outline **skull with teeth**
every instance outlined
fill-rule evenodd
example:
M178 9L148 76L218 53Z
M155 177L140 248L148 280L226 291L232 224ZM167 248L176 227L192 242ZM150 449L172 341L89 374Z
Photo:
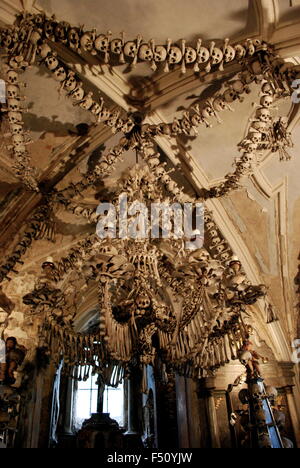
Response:
M272 117L269 109L265 108L261 108L257 110L256 114L257 118L258 118L262 121L268 123L270 123L272 119Z
M265 83L262 88L262 91L264 94L272 96L274 93L272 86L269 83Z
M154 54L154 58L155 62L162 62L166 60L167 55L167 51L165 47L163 46L156 46L155 49Z
M191 47L186 47L185 52L184 59L185 57L185 62L188 64L194 63L196 61L197 57L197 53L195 49Z
M57 58L57 54L53 53L52 54L47 56L45 60L46 65L47 67L50 71L54 71L59 65L58 59Z
M201 46L198 52L198 63L203 63L201 64L207 63L210 57L210 53L208 49L206 47L202 46Z
M57 39L62 42L65 42L67 37L66 28L64 23L58 23L54 30L54 34Z
M45 25L44 26L44 32L46 37L50 39L50 38L54 37L55 23L52 21L46 21Z
M122 53L123 49L123 43L122 39L118 38L111 40L110 48L111 52L115 54L120 55Z
M81 46L84 51L92 52L94 48L94 33L92 32L87 32L83 34L80 40L80 42Z
M16 72L17 71L9 70L7 74L7 81L11 84L16 85L18 82L18 73Z
M72 49L79 49L80 45L80 41L79 30L76 28L71 28L68 33L68 40L69 44Z
M266 108L268 108L272 106L273 102L273 97L269 95L265 95L267 96L262 96L261 100L260 101L261 106L262 106Z
M77 88L71 93L71 98L76 101L82 101L84 97L85 93L80 83Z
M232 62L235 58L236 54L236 50L232 47L233 46L227 45L224 50L224 59L226 63Z
M223 58L223 53L221 49L216 47L215 46L212 50L211 54L212 60L212 64L215 65L220 64L222 62Z
M74 91L77 86L77 81L75 77L75 73L71 71L70 71L67 78L64 82L64 84L63 84L65 89L70 92Z
M237 58L239 60L243 59L246 55L246 49L241 45L239 44L235 46L236 59Z
M7 88L7 94L8 98L13 99L15 99L19 97L20 91L19 87L14 85L8 85Z
M147 61L152 61L153 59L153 52L149 44L142 44L139 49L138 56L140 60Z
M169 51L168 54L168 62L171 64L179 64L182 58L182 54L181 49L177 46L171 46Z
M22 122L22 116L21 112L8 112L9 123L10 122L12 124L17 124L21 122Z
M60 66L54 71L53 76L56 81L61 82L65 81L67 77L67 75L66 71L63 66Z

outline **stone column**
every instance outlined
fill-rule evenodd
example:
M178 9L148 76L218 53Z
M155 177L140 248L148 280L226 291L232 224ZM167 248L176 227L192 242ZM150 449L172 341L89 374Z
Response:
M210 434L211 444L211 448L221 448L219 429L216 409L215 404L215 384L213 378L207 378L201 380L200 396L205 399L205 403L207 419L208 423L208 429Z
M287 398L288 407L290 415L294 433L295 438L297 445L298 448L300 448L300 429L297 411L296 404L293 391L293 386L291 385L284 388Z

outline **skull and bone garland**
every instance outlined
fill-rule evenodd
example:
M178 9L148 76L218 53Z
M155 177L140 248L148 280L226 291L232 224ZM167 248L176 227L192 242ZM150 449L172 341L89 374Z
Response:
M218 113L223 110L230 109L230 103L237 99L242 100L241 93L249 91L248 85L253 79L253 75L270 75L270 68L276 65L276 77L271 78L276 81L276 90L284 88L287 94L290 90L286 77L296 76L299 71L297 67L286 64L274 54L268 45L258 40L248 40L245 44L232 46L226 38L222 47L217 47L215 42L211 43L209 48L203 46L203 41L199 39L196 47L189 46L183 39L180 46L168 41L166 47L155 45L154 39L145 44L139 35L135 41L125 41L123 37L111 40L110 34L97 34L95 30L86 32L79 28L75 28L64 22L60 23L53 18L46 18L44 14L32 15L25 13L19 19L18 25L8 30L0 31L0 44L8 54L8 63L7 74L16 80L17 71L24 71L29 64L34 64L38 55L73 102L96 116L96 121L106 123L114 132L121 131L128 135L135 125L130 118L122 119L119 110L111 112L104 106L103 98L100 98L100 103L94 101L92 94L84 91L82 82L78 80L73 71L60 62L56 54L50 46L51 42L61 43L75 51L90 53L99 57L104 54L104 63L110 63L113 55L119 55L121 64L126 61L125 57L132 57L132 65L140 61L152 62L152 69L156 69L156 62L163 63L165 71L169 71L169 64L181 64L182 73L186 72L186 65L194 64L194 71L198 72L203 65L205 73L210 73L213 66L218 65L223 71L223 64L231 63L235 60L249 68L250 76L243 72L224 94L216 97L211 102L207 101L202 109L197 105L193 108L193 114L186 113L180 121L176 120L170 125L162 124L150 129L150 133L155 134L162 132L167 135L184 133L189 134L192 128L197 132L196 127L202 123L210 127L209 118L214 116L219 121ZM25 175L24 181L30 189L39 190L31 169L27 165L26 139L22 130L21 119L17 123L10 120L13 145L18 161L15 168L17 176ZM235 173L227 175L224 186L208 191L207 196L220 196L237 187L237 181L244 172L247 163L238 165ZM289 136L283 123L279 121L274 131L276 147L283 159L287 158L286 146L290 145ZM13 96L8 96L11 117L14 121L21 116L20 95L16 100L16 89L11 89ZM262 106L268 106L269 96L265 96ZM264 107L260 116L264 117ZM107 162L103 161L102 167Z
M149 239L109 238L100 240L97 236L91 236L79 244L56 268L53 262L44 262L43 267L44 272L37 282L34 291L24 297L24 302L31 306L31 313L40 316L44 324L41 331L43 343L49 346L57 364L62 357L67 359L68 366L85 367L84 375L91 369L98 368L98 362L109 363L116 361L123 364L124 368L137 360L142 365L153 363L156 356L160 355L164 362L172 364L181 374L199 377L207 375L226 363L231 358L236 358L248 331L242 320L242 313L246 305L255 303L257 299L265 294L265 287L250 285L237 258L232 258L226 266L211 257L207 250L201 248L193 252L185 250L184 239L153 240ZM98 285L100 314L98 335L76 335L72 329L72 315L66 306L66 295L61 288L67 276L75 268L79 276L91 285ZM115 196L116 200L124 190L133 201L138 190L139 199L148 204L155 199L166 197L163 182L153 177L148 166L144 167L137 166L119 181ZM97 351L90 349L96 339ZM77 349L74 356L74 342Z

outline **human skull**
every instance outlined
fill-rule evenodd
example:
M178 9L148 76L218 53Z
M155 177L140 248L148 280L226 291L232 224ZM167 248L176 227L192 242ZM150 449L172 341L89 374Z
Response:
M123 43L122 39L118 38L111 40L110 48L111 52L115 54L120 55L123 51Z
M166 60L167 55L167 51L165 47L163 46L156 46L155 49L154 54L154 58L155 62L162 62Z
M99 106L101 105L95 102L94 103L91 108L91 112L93 115L97 115L101 112L102 106Z
M271 87L270 83L265 83L262 88L262 92L265 94L272 96L274 93L272 86Z
M23 130L23 126L21 125L16 124L12 124L11 129L11 130L14 135L18 135L22 134Z
M238 45L235 46L236 58L239 60L243 59L246 55L246 50L243 46L238 44Z
M185 57L185 62L188 64L194 63L196 61L197 57L197 53L195 49L191 47L186 47L185 52L184 59Z
M17 123L22 122L22 116L21 112L8 112L9 123L10 122L12 124L19 124Z
M272 117L270 111L266 108L261 108L257 110L256 115L261 121L268 123L271 121Z
M17 99L15 98L19 97L20 90L18 86L12 85L8 85L7 88L7 94L8 98L13 99Z
M18 100L14 99L8 99L8 110L12 112L20 111L20 102Z
M221 254L225 249L227 247L223 244L219 245L218 244L216 248L217 254Z
M98 115L98 120L101 121L107 121L110 117L110 111L106 108L102 108L101 112Z
M93 32L87 32L83 34L80 40L80 43L83 50L86 51L91 52L94 48L94 36ZM98 49L96 50L100 50L102 49Z
M227 90L226 90L223 96L225 100L227 103L231 103L237 100L238 98L238 96L235 90L233 89L229 89Z
M65 25L62 23L58 23L54 30L54 34L57 39L62 42L66 40L66 32Z
M205 220L206 225L206 229L210 231L210 230L215 228L215 223L211 221L207 221ZM210 219L209 217L208 219Z
M192 116L191 121L191 122L193 126L197 126L201 124L202 122L203 124L203 120L202 116L196 113Z
M59 63L57 57L55 53L51 53L53 54L47 56L45 60L45 63L47 67L50 71L54 71L59 65Z
M269 435L265 434L264 434L259 437L259 448L267 449L271 449L272 448L272 444Z
M216 246L222 242L223 241L219 238L221 237L214 237L211 242L212 242L212 245L215 246Z
M9 70L7 74L7 81L11 84L12 84L16 85L18 82L18 73L16 71L10 70Z
M235 80L232 84L232 88L236 93L240 94L244 93L245 89L245 84L240 80Z
M15 145L23 145L24 143L24 135L22 134L15 134L12 136L12 140Z
M70 29L68 32L68 38L69 44L71 48L75 49L79 48L80 44L80 39L79 32L77 28L70 28Z
M223 111L227 109L227 105L223 98L223 97L218 96L215 100L214 98L213 105L214 109L218 112L219 112Z
M211 54L212 60L212 64L215 65L220 64L222 62L223 58L223 53L220 48L214 47L212 50Z
M89 92L84 98L80 105L84 110L89 110L92 106L94 102L93 99L93 93L91 92Z
M48 38L50 38L55 35L54 34L55 23L52 21L46 21L44 26L44 30L45 36Z
M155 174L157 178L161 178L165 173L165 171L163 167L161 166L157 167L155 170Z
M137 297L136 301L136 305L137 305L139 309L145 309L149 308L151 304L151 300L147 294L141 294Z
M236 55L236 51L232 46L228 45L227 45L224 50L224 59L226 63L228 63L234 60Z
M210 238L213 238L218 236L218 233L216 229L214 229L210 231L209 234Z
M70 92L74 91L77 86L77 81L75 77L75 73L72 71L70 71L66 80L65 80L63 85L66 90Z
M12 36L10 34L6 34L3 38L3 43L2 41L3 48L4 46L7 50L9 48L12 43Z
M258 132L252 132L250 133L249 133L248 137L253 143L258 144L261 142L262 138L262 134Z
M257 150L258 146L258 144L253 142L249 144L248 144L246 148L246 152L253 153Z
M159 165L160 163L160 159L154 155L153 154L153 158L152 156L151 158L147 160L147 162L150 168L153 169Z
M107 35L101 34L95 40L95 49L99 51L104 53L108 52L109 48L109 38Z
M76 100L74 101L79 101L83 100L85 93L80 84L71 94L72 99Z
M261 106L264 107L268 108L272 106L273 102L273 96L267 95L264 96L263 95L260 101Z
M65 70L63 66L60 66L54 71L53 76L56 81L62 82L66 80L67 76L66 70Z
M200 47L198 54L198 63L204 63L208 62L208 61L210 57L210 53L208 49L206 47L202 46L203 47Z
M182 59L182 54L181 49L177 46L171 46L169 51L168 54L168 62L171 64L179 64Z
M39 50L39 55L44 59L53 51L47 43L44 43L40 45Z
M126 43L124 47L124 53L126 56L134 58L136 56L137 52L137 46L136 42L132 41L130 41Z
M224 263L226 261L230 258L230 254L228 252L224 252L223 254L222 252L221 259Z
M125 134L130 132L134 127L134 122L130 119L128 119L123 125L121 130L122 130L123 134L124 132Z
M149 61L153 60L153 52L149 44L142 44L139 49L138 55L139 59L145 61Z
M215 113L213 108L209 105L208 105L206 106L205 106L201 113L202 117L204 118L208 118L212 116L214 116Z

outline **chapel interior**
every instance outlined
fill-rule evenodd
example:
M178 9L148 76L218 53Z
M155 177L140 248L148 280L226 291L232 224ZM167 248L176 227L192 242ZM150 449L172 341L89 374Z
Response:
M299 305L300 283L300 0L87 0L0 0L0 448L90 448L114 450L228 448L300 448L300 324Z

